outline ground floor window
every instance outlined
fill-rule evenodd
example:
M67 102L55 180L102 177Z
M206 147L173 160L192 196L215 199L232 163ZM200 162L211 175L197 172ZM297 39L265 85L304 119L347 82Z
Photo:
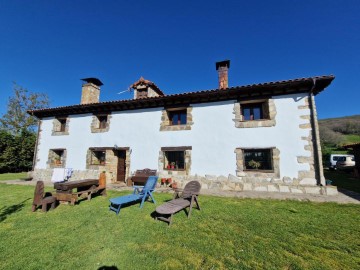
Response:
M91 153L90 165L105 165L106 155L106 151L100 150L92 150Z
M185 151L164 151L164 169L169 170L184 170L185 168Z
M52 167L64 167L65 163L66 150L64 149L50 149L49 152L48 162L51 168Z
M191 167L191 158L192 146L176 146L174 147L161 147L161 151L159 153L159 162L158 167L160 174L167 176L185 176L190 175Z
M244 170L252 170L269 171L273 171L272 153L272 149L244 149Z

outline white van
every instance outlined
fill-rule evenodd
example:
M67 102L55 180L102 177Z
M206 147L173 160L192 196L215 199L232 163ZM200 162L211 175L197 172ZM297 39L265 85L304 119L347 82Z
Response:
M330 156L329 169L332 170L336 170L336 164L340 157L349 157L354 158L354 156L353 155L341 154L331 154Z

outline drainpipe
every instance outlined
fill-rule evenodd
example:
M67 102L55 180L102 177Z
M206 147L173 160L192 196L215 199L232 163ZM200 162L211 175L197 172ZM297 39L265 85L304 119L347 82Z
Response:
M325 180L323 173L322 155L320 141L319 129L317 119L317 115L314 96L313 92L316 86L316 78L312 78L313 84L313 85L309 93L309 102L312 131L313 143L314 159L314 163L315 177L317 180L317 184L321 186L325 186L326 185Z

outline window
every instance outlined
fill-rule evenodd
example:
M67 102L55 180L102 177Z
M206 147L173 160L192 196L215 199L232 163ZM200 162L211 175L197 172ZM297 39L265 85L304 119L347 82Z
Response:
M106 152L101 150L102 151L94 150L90 152L92 153L91 154L90 165L105 165L106 156Z
M241 105L243 120L246 121L257 120L266 119L270 118L266 115L268 115L266 112L268 111L266 102L265 104L264 102L261 103L255 103L243 104Z
M263 100L249 100L239 101L234 104L234 109L235 119L233 119L236 128L249 128L268 127L272 127L276 125L276 114L277 114L274 99L266 99L268 100L261 99Z
M50 149L49 151L48 164L49 164L51 168L58 167L64 167L65 163L66 151L65 149Z
M99 121L99 129L105 129L107 125L107 115L103 115L101 116L97 116Z
M148 93L147 89L139 90L138 88L137 92L137 96L136 98L138 99L143 98L147 98L148 94Z
M62 119L58 119L59 123L60 123L59 128L60 126L59 130L60 128L59 132L65 132L66 126L66 117L64 120L64 118Z
M68 129L69 129L68 124L69 126L69 121L67 117L61 116L63 117L58 117L53 120L53 126L52 135L54 136L63 135L67 135L69 134Z
M173 125L186 125L187 121L187 110L185 109L181 110L170 111L168 112L170 124Z
M244 149L244 170L251 170L268 171L272 171L273 169L272 154L272 149Z
M92 119L91 128L91 132L94 133L99 133L108 132L110 128L110 123L111 115L109 114L105 114L99 114L93 115Z
M164 151L164 169L169 170L184 170L185 168L185 151Z

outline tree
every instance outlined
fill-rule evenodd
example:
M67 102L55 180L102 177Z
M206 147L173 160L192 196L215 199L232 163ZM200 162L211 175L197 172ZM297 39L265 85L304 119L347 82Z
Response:
M8 132L4 130L0 131L0 173L11 172L20 172L27 171L31 170L32 166L33 157L36 138L35 133L24 129L19 134L13 135Z
M28 110L32 110L45 108L49 106L49 100L47 95L43 93L31 93L26 89L14 83L13 88L14 92L14 96L9 98L8 104L7 111L0 120L0 127L5 130L9 131L12 135L19 135L22 131L24 129L32 132L36 130L38 120L33 116L29 115L27 112Z

